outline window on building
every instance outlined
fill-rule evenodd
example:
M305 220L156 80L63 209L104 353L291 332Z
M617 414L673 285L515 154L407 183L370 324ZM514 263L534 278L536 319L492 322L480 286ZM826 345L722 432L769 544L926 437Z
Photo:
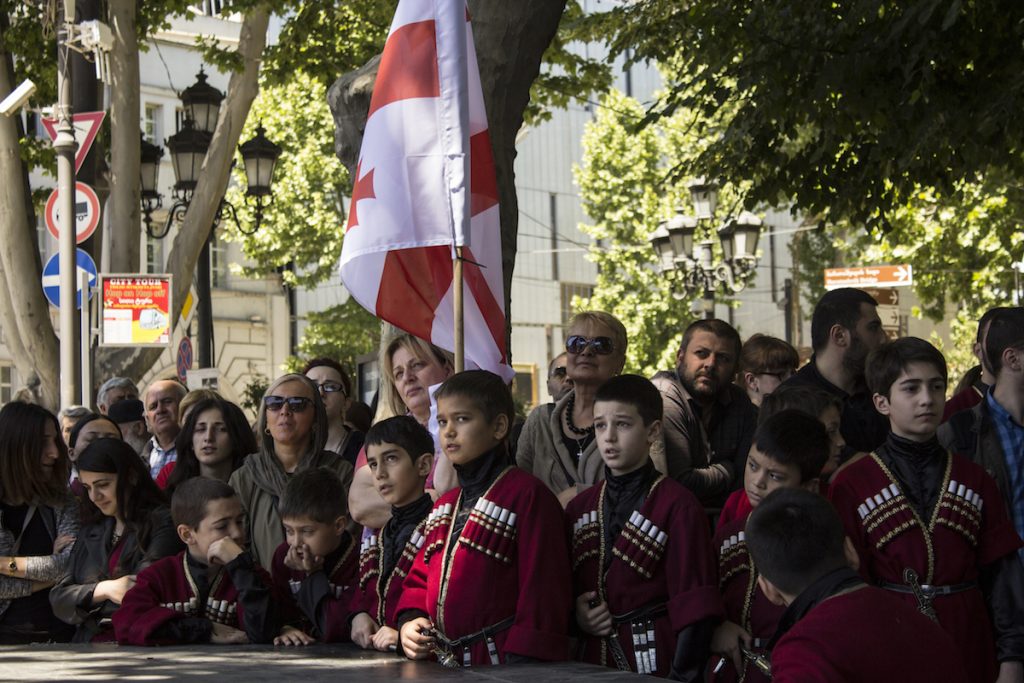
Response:
M191 7L198 13L208 16L217 16L221 14L224 4L223 0L202 0Z
M13 394L13 366L6 364L0 364L0 404L5 404L11 401Z
M572 317L577 311L573 306L574 297L578 297L588 299L593 296L594 286L580 283L567 283L563 282L561 285L561 316L562 324L566 325Z
M152 144L160 145L161 134L160 125L162 114L162 106L147 103L144 108L144 115L142 123L142 131L146 140Z
M533 364L513 364L515 374L512 385L512 392L517 408L522 407L525 415L537 404L537 384L536 379L537 367Z
M163 240L154 238L146 234L145 237L146 261L145 265L147 273L161 273L164 271L163 250Z
M227 245L219 236L215 231L211 236L210 245L210 257L211 261L210 265L211 283L211 287L226 287L228 280L229 270L227 254Z

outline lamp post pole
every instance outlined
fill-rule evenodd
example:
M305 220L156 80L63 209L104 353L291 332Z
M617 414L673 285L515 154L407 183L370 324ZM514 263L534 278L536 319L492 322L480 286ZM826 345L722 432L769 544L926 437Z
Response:
M197 357L200 368L213 368L213 350L214 346L213 331L212 295L210 257L210 244L216 225L216 221L204 243L197 266L196 277L196 285L198 296L198 300L196 312L198 327L198 342Z
M75 154L77 147L74 135L68 39L74 19L73 12L74 2L65 0L65 11L58 34L57 49L58 66L57 71L57 133L53 146L57 156L59 230L59 262L60 404L62 409L74 404L79 396L78 353L80 348L78 331L76 325L76 284L75 167ZM83 291L83 300L88 293Z

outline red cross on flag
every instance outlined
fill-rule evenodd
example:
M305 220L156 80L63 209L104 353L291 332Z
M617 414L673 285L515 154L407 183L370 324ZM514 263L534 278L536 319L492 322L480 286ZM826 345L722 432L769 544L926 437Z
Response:
M381 319L441 347L454 351L453 261L456 247L462 247L465 351L466 366L490 370L509 380L514 375L507 358L498 192L472 32L464 0L400 0L381 59L357 167L341 259L341 277L345 286L361 305Z

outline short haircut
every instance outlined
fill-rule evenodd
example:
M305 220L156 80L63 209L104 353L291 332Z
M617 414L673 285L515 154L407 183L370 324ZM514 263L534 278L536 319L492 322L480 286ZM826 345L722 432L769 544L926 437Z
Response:
M327 367L332 369L339 373L344 393L346 397L352 397L352 388L350 378L341 364L333 359L325 357L318 357L309 360L303 368L301 374L306 375L311 370L317 367Z
M757 450L773 460L785 465L796 465L800 472L801 483L809 481L819 476L831 453L832 445L825 426L818 419L802 411L790 409L777 412L759 425L753 438L753 444Z
M114 377L107 380L102 384L97 392L96 398L97 406L102 404L105 405L108 392L115 389L126 389L132 395L137 398L140 394L136 384L130 379L126 377Z
M144 403L148 403L148 392L156 385L163 382L168 383L173 389L176 396L179 402L189 393L187 387L177 380L172 378L165 378L152 381L147 387L143 399Z
M504 414L507 418L510 432L515 416L515 408L510 390L503 379L496 374L483 370L468 370L449 377L434 394L438 404L441 399L457 396L470 400L484 415L488 422L492 422L499 416Z
M800 488L780 488L769 494L751 513L746 523L745 534L749 552L760 573L780 590L788 595L798 595L811 584L833 571L848 566L844 550L845 533L838 514L832 505L822 496Z
M396 416L378 422L371 427L366 434L364 443L366 447L388 443L396 445L404 449L414 463L423 453L434 454L434 442L430 432L411 416Z
M924 363L932 365L939 371L944 381L948 380L948 372L946 362L942 354L930 342L914 337L904 337L883 345L869 354L865 369L865 377L869 390L876 394L888 396L892 385L910 363Z
M563 358L567 359L568 351L563 351L556 355L550 362L548 368L548 378L551 377L558 363L557 364L558 359ZM562 365L565 366L565 361L563 361Z
M992 318L985 340L985 357L993 374L998 374L1003 366L1002 355L1008 349L1024 348L1024 308L1015 307L1000 309Z
M784 410L797 410L811 416L819 419L828 408L833 407L842 413L842 404L839 398L820 389L805 385L784 384L770 394L763 397L758 413L758 425L762 424L773 415Z
M605 328L609 331L613 344L613 354L624 358L628 347L628 334L624 325L616 316L604 311L582 311L574 315L570 320L567 326L567 330L577 326L600 326Z
M345 414L345 421L350 424L357 430L364 433L370 428L373 418L373 413L369 405L361 401L354 400L350 402Z
M111 423L115 428L119 435L123 436L120 426L112 419L108 416L95 413L90 413L80 419L71 430L69 434L69 441L67 445L71 448L75 446L79 435L86 425L97 420L105 420Z
M994 307L987 310L981 317L978 322L978 326L976 334L976 340L978 343L982 342L984 336L984 332L991 323L993 319L1003 311L1012 310L1011 308L1005 307Z
M825 348L829 339L829 332L833 326L837 324L849 330L854 330L861 316L860 308L862 304L868 304L874 307L878 305L877 301L867 293L862 290L853 288L839 288L825 293L814 308L811 323L811 340L813 350L817 352Z
M750 372L756 374L787 369L796 370L799 365L799 356L796 349L790 344L782 339L758 333L750 337L742 346L739 358L739 373Z
M594 402L619 402L633 406L637 411L646 427L663 418L663 400L660 392L648 379L638 375L626 374L613 377L602 384L596 392Z
M184 482L176 488L172 497L171 506L172 519L176 525L184 525L196 530L208 513L207 509L210 502L222 499L233 498L238 495L233 488L225 482L210 478L198 476Z
M91 413L90 409L84 406L78 405L73 405L61 410L58 414L58 420L69 419L77 421Z
M288 482L278 505L278 513L281 520L303 518L308 518L319 523L330 524L340 517L347 515L347 493L338 475L333 471L326 468L316 468L295 473Z
M695 333L699 331L708 332L722 339L726 339L732 342L737 361L742 347L741 339L737 330L726 322L718 319L701 319L693 322L685 329L681 344L681 350L687 349Z

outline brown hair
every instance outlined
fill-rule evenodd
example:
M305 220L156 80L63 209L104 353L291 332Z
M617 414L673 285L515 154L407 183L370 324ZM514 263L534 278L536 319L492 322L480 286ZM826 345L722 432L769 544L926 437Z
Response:
M14 401L0 409L0 500L9 505L19 505L37 503L53 506L62 505L68 491L68 482L71 464L58 421L54 414L38 405ZM48 425L52 427L59 457L49 474L42 467L41 456L44 446L44 430Z
M692 323L685 329L680 348L685 351L687 348L695 332L700 331L708 332L722 339L726 339L732 341L737 359L738 360L742 345L740 337L736 329L724 321L717 319L701 319Z
M189 391L182 398L179 403L178 410L178 419L179 425L183 425L185 421L185 417L190 408L204 401L212 399L221 399L220 393L208 388L201 388Z
M784 340L767 335L758 333L753 335L744 343L740 352L739 363L739 372L741 377L746 371L755 374L785 369L795 370L799 365L799 357L795 348Z
M171 502L171 514L174 524L187 526L192 529L198 529L202 521L207 515L207 508L209 503L215 500L233 498L238 495L231 486L224 482L207 477L197 476L182 483L174 492Z

